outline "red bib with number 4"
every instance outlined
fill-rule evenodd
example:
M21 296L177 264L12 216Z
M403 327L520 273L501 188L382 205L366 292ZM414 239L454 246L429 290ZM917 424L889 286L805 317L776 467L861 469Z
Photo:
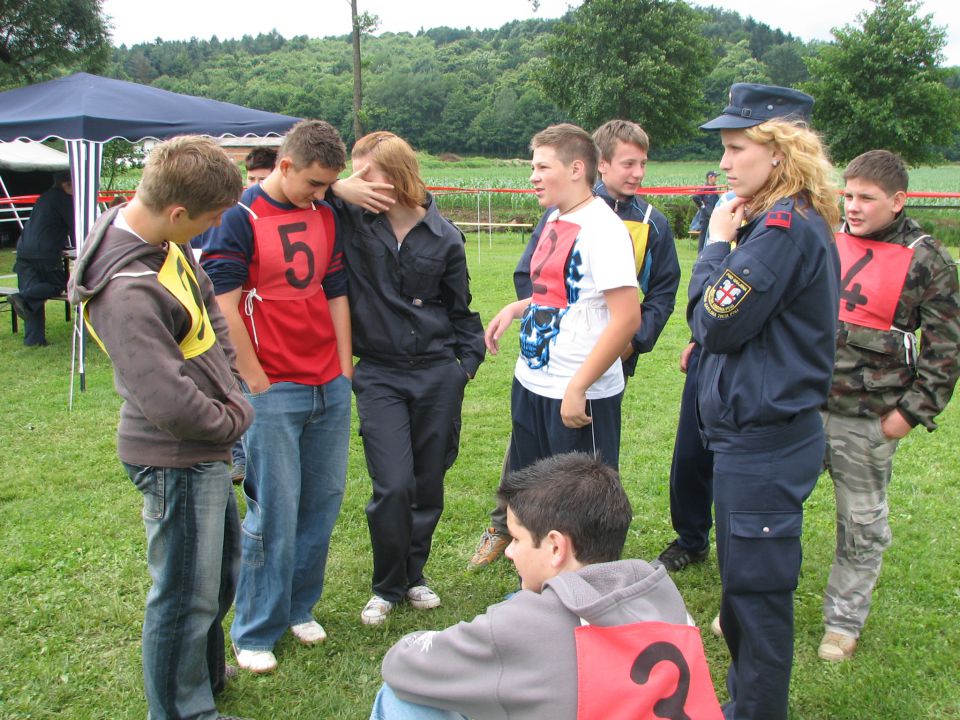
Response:
M312 209L306 209L298 212L256 218L253 223L257 240L255 249L259 255L259 276L256 280L256 292L262 298L272 300L305 300L320 291L331 253L335 232L331 215L329 228L322 213Z
M578 720L722 720L723 715L714 691L699 631L696 627L658 622L641 622L628 625L610 627L584 626L575 629L578 672Z
M870 240L838 232L836 238L841 267L841 282L839 319L849 323L886 332L892 327L896 309L913 255L912 249L896 244Z

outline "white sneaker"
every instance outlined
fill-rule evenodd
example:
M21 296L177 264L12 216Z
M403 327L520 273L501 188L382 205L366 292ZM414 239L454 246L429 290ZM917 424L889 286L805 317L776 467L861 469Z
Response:
M313 645L318 644L326 640L327 635L324 629L316 620L311 620L306 622L297 624L290 627L292 633L299 642L304 645Z
M406 592L406 596L410 603L415 609L422 610L431 609L439 606L441 601L438 595L428 587L424 585L410 587Z
M720 617L718 613L712 621L710 627L713 634L718 637L723 637L723 631L720 622Z
M277 668L277 661L273 651L239 649L235 646L233 647L237 662L239 667L255 674L264 674L272 672Z
M386 600L374 594L369 600L361 612L361 620L364 625L377 625L381 624L385 621L388 614L394 607L394 603Z

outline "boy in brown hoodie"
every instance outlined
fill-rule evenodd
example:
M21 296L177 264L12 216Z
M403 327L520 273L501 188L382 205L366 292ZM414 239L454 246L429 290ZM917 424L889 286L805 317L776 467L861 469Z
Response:
M72 303L83 302L87 327L114 364L116 388L123 399L118 430L118 455L144 500L142 515L146 529L148 567L154 583L147 597L143 634L143 675L150 719L191 718L210 720L220 718L212 697L225 683L224 642L221 621L232 603L240 558L238 513L229 471L230 447L252 422L252 409L240 391L232 346L210 282L186 248L192 238L218 223L223 212L235 204L242 186L239 170L212 140L181 136L155 147L146 165L140 186L130 203L108 210L94 226L79 255L68 290Z

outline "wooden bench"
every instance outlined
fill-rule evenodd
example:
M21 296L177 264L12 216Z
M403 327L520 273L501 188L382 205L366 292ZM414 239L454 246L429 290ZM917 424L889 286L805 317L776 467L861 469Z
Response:
M12 332L15 335L18 331L18 325L19 317L15 311L9 299L10 295L18 293L18 289L10 287L0 287L0 296L5 302L7 309L10 311ZM69 323L72 319L72 305L64 292L57 296L49 298L48 300L64 302L65 307L65 321Z

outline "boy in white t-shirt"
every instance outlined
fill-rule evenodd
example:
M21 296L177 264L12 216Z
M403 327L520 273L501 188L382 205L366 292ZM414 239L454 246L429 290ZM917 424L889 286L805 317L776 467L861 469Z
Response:
M592 195L600 155L592 137L578 126L563 124L549 127L532 138L532 183L541 207L555 207L541 235L531 263L532 297L506 305L489 323L484 338L491 354L499 352L499 339L515 319L521 318L520 349L512 391L511 407L513 439L510 456L510 471L519 470L545 457L576 450L596 454L612 468L619 469L620 409L624 385L620 358L640 324L641 314L631 239L621 219L601 200Z

